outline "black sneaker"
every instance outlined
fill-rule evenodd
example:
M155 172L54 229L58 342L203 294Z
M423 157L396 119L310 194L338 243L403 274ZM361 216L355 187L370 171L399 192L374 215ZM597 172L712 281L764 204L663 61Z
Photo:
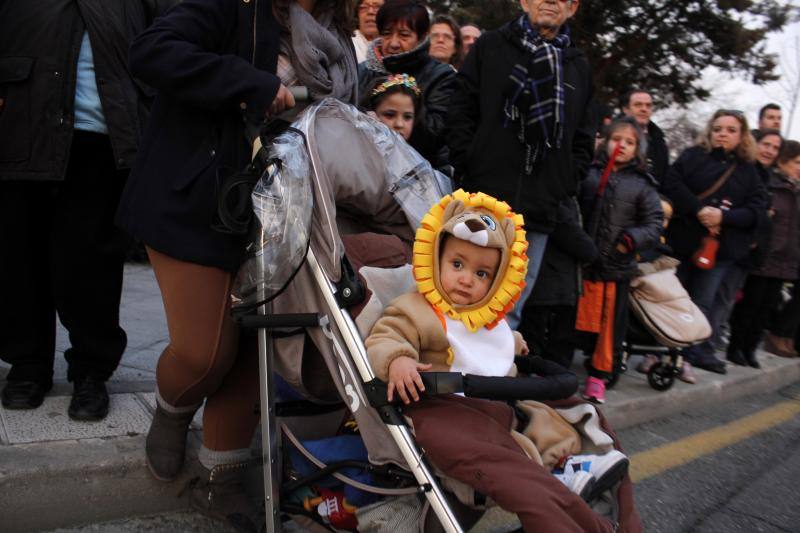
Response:
M35 381L8 381L0 394L3 407L7 409L34 409L39 407L43 402L45 395L52 387L52 381L44 385Z
M68 412L70 418L74 420L83 421L98 421L103 419L107 416L109 408L109 396L104 381L87 376L75 380L73 393Z

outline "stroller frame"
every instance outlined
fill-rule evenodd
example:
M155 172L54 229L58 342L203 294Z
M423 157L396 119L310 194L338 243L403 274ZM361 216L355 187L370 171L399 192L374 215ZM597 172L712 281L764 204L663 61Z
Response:
M281 531L280 502L280 479L282 468L280 461L281 434L276 419L275 391L273 383L274 361L274 349L271 330L277 328L322 327L330 337L330 320L335 323L355 364L359 377L365 386L376 378L370 366L365 347L354 322L347 311L341 307L336 298L337 289L326 276L315 255L313 249L309 248L306 257L306 261L325 299L327 307L325 314L305 314L293 315L271 314L269 304L261 305L257 310L257 315L241 322L244 327L258 328L260 391L262 419L261 423L264 501L267 520L267 532ZM419 486L419 492L424 495L447 533L459 533L463 531L430 467L426 463L400 413L394 406L381 407L381 413L394 440Z

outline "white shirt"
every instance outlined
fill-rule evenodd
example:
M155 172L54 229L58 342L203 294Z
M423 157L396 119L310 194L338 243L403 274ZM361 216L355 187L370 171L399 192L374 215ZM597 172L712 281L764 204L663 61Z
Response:
M480 328L475 332L470 332L462 322L445 315L446 335L454 354L454 358L450 371L483 376L495 376L500 377L508 375L514 363L514 336L506 320L501 320L491 331L485 327Z

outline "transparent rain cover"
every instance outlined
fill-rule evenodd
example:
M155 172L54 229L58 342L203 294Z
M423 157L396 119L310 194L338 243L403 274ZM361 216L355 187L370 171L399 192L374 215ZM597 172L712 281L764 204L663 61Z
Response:
M368 176L360 178L354 175L347 179L383 180L387 191L401 207L411 228L416 229L431 206L452 191L451 179L432 167L430 163L407 143L398 134L376 119L360 111L355 107L331 98L326 98L305 111L293 126L308 134L314 121L319 120L319 116L334 117L343 124L348 124L365 135L363 142L374 145L385 172L385 176ZM329 139L309 138L309 143L336 142ZM363 157L367 154L372 157L374 152L353 147Z
M290 130L277 138L269 145L267 159L269 163L251 194L254 217L247 248L247 258L237 274L231 293L233 307L252 307L268 301L278 295L289 282L302 264L306 254L309 240L313 202L309 161L303 137L300 133Z

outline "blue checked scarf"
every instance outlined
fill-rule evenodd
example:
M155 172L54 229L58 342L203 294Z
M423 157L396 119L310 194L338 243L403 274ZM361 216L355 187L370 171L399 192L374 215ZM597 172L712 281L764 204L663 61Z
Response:
M506 100L504 111L506 119L503 126L508 127L510 123L518 123L520 141L526 146L525 173L531 175L535 163L544 157L551 146L561 147L563 132L565 92L564 94L562 52L570 43L569 29L566 25L552 41L545 41L532 26L527 14L523 14L514 26L518 32L523 48L530 53L527 66L522 64L515 65L510 75L513 89L511 94Z

